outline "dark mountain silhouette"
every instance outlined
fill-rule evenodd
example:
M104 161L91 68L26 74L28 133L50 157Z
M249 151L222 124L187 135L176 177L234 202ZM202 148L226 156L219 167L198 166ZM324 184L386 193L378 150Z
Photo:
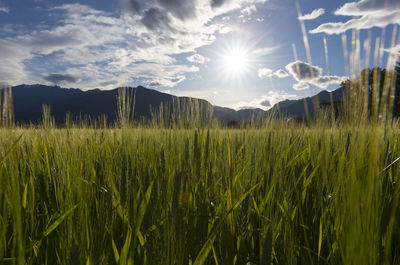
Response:
M213 116L219 119L219 120L227 122L232 121L244 122L249 121L254 117L256 117L261 114L265 113L266 112L261 109L257 108L251 109L241 109L236 111L236 110L229 108L225 107L213 106Z
M12 88L15 121L26 124L31 123L39 123L42 119L42 106L46 105L50 106L52 116L54 117L57 124L63 123L68 112L72 117L87 117L96 118L105 115L110 123L117 120L117 105L118 89L108 90L105 91L97 89L85 91L79 89L73 88L68 89L57 86L33 85L20 85ZM140 86L132 89L132 94L136 94L135 105L135 119L147 119L151 118L151 108L157 108L160 104L171 102L178 99L178 97ZM226 123L232 120L242 122L250 120L253 115L264 112L259 109L249 109L236 111L232 109L219 107L214 107L214 117ZM191 99L197 100L205 104L212 105L205 100L199 99ZM179 97L182 99L190 99L187 97Z
M34 85L20 85L12 88L14 108L15 121L26 124L31 123L39 123L42 119L42 105L48 105L51 109L51 115L54 117L57 124L62 124L65 120L66 114L69 112L72 118L85 117L97 118L105 114L109 122L114 122L117 118L117 103L118 89L108 90L102 90L96 89L85 91L74 88L62 88L58 86ZM314 96L296 100L286 100L274 105L269 111L264 111L260 109L242 109L237 111L226 107L213 106L213 116L218 119L224 124L228 124L233 121L238 122L246 122L261 115L277 113L285 117L301 118L305 117L304 99L307 103L310 118L314 118L313 98L318 97L320 104L324 105L330 104L330 93L334 102L340 102L343 96L343 87L331 92L323 91ZM157 108L161 104L171 102L178 99L178 97L140 86L135 88L130 88L134 94L136 90L135 111L135 119L147 119L151 118L151 108ZM205 100L199 99L191 99L200 101L204 104L212 105Z
M296 100L287 100L280 102L276 104L269 110L266 112L272 115L277 115L285 117L292 117L298 119L306 118L306 111L305 106L306 104L309 115L309 118L313 119L315 116L315 110L314 103L316 99L318 99L319 105L322 106L330 105L332 101L336 105L342 100L345 88L341 87L331 92L326 91L322 91L314 96L300 99Z

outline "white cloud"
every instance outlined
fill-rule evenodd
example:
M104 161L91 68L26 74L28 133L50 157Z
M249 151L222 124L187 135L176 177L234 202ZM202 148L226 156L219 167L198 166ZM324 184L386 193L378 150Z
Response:
M311 13L303 15L297 18L300 20L312 20L317 18L325 13L325 10L322 8L318 8L320 9L316 9L311 12Z
M216 38L216 34L225 34L233 29L212 20L216 17L228 13L234 10L240 10L246 6L263 2L267 0L250 0L224 1L220 0L206 1L196 1L183 5L178 5L181 1L173 0L169 1L161 0L147 2L146 6L138 5L138 1L129 0L132 12L123 12L120 16L79 4L67 4L48 9L58 17L57 26L45 28L39 27L24 34L16 34L0 40L0 82L6 82L14 84L40 82L45 77L55 72L76 77L74 85L86 89L97 87L104 89L109 89L116 85L123 85L133 79L143 78L169 86L181 82L186 78L186 74L199 71L198 67L177 64L174 56L184 53L195 52L200 47L212 44ZM192 16L186 16L183 10L192 12ZM46 60L46 64L37 64L37 60ZM62 67L62 71L54 70Z
M148 83L148 86L151 87L173 87L177 85L179 83L185 80L187 78L183 75L179 75L173 78L164 78L157 80L152 81Z
M303 90L308 89L310 84L320 88L326 88L332 84L339 84L347 79L346 77L336 76L322 76L322 68L300 61L296 61L290 63L285 67L288 72L297 82L293 85L293 89L298 90Z
M3 12L8 14L10 12L10 8L5 5L1 0L0 2L0 12Z
M140 64L136 64L131 68L129 73L134 76L139 76L143 78L154 79L162 79L163 75L167 77L175 78L186 73L194 73L199 71L199 68L195 66L179 65L163 65L155 63L144 63Z
M249 16L254 12L258 10L257 9L255 5L253 4L251 5L250 5L246 7L240 11L241 13L241 14Z
M252 54L255 56L261 57L264 56L269 55L277 50L278 50L279 47L277 46L273 46L275 47L266 47L255 49L252 51Z
M221 97L227 93L231 94L230 92L214 88L208 88L194 89L196 90L191 89L183 88L183 90L178 89L174 89L162 90L164 93L168 93L176 96L183 97L188 97L204 99L208 101L212 104L215 105L215 99Z
M258 74L259 78L263 78L276 76L276 77L280 78L284 78L289 76L289 74L285 71L281 69L277 70L278 71L273 72L273 70L266 68L260 68L262 69L258 69Z
M340 16L351 16L353 18L345 22L336 22L324 23L309 32L313 34L319 33L334 34L339 34L351 29L368 29L374 27L385 27L391 24L400 24L400 1L396 0L360 0L362 1L347 3L334 12L334 14Z
M337 10L335 12L336 15L351 16L362 16L368 14L374 14L378 11L383 11L399 9L400 7L400 2L397 0L387 0L383 1L379 0L359 0L361 1L347 3Z
M273 71L271 69L267 68L260 68L262 69L258 69L258 77L260 78L271 77L273 73Z
M383 50L386 52L399 55L400 57L400 44L397 44L397 45L391 48Z
M293 86L293 90L294 89L299 91L308 89L310 86L305 82L297 82L299 83L295 83Z
M281 91L280 92L272 90L270 90L266 94L262 96L249 101L242 101L232 105L230 107L237 110L247 108L259 108L265 110L267 110L271 108L276 104L279 102L289 99L296 99L299 97L298 96Z
M199 54L195 54L193 55L192 55L186 58L188 61L192 63L203 64L207 62L210 62L210 58L208 58Z

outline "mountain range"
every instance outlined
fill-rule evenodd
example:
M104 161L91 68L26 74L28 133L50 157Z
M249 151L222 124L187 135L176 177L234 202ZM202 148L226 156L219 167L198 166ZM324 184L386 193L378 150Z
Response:
M14 115L16 122L29 123L37 123L41 121L42 117L42 105L46 105L50 106L51 114L54 118L56 123L60 124L64 122L67 112L73 117L90 117L94 118L105 115L110 122L117 120L117 105L118 89L108 90L102 90L96 89L85 91L74 88L62 88L58 86L49 86L37 84L38 85L21 85L12 87L12 91L14 110ZM305 117L304 100L307 102L310 118L314 116L312 104L312 97L296 100L285 100L275 105L268 111L264 111L260 109L242 109L237 111L233 109L217 106L213 106L205 100L201 99L192 99L210 105L213 109L213 116L218 119L223 123L236 122L245 122L250 120L254 116L262 114L276 113L279 107L279 113L284 116L298 118ZM143 118L147 119L151 117L151 107L157 107L164 103L171 102L178 99L178 97L140 86L134 88L130 88L135 95L135 119ZM323 91L313 97L318 97L320 104L328 104L332 98L334 102L340 101L343 95L343 90L340 88L332 92Z

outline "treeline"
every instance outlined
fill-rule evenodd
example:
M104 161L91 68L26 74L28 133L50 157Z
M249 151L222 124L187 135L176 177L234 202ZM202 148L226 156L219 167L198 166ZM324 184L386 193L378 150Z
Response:
M386 121L390 121L394 118L400 118L400 60L396 62L394 69L390 70L377 67L363 69L355 79L346 81L342 83L340 88L345 91L342 102L336 102L336 111L338 115L348 119L361 119L372 123Z

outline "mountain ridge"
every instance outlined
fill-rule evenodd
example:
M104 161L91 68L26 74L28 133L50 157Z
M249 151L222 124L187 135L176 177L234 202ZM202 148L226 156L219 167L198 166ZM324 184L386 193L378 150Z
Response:
M318 100L320 107L326 105L330 104L331 102L335 104L341 101L343 97L344 93L344 87L340 87L337 89L332 91L328 91L324 90L312 96L304 98L292 100L285 100L280 102L276 104L270 109L266 112L271 115L278 113L282 117L294 118L299 119L306 118L306 110L304 106L306 105L308 113L310 119L314 119L315 115L315 110L313 101L318 98Z
M39 123L42 118L42 105L49 105L51 109L51 115L55 118L55 122L59 124L63 123L68 112L74 117L90 117L95 118L105 115L109 121L114 122L117 118L117 104L118 88L110 90L105 90L95 89L84 91L78 88L63 88L59 86L50 86L39 84L28 85L22 84L11 88L13 96L14 110L15 121L25 123ZM135 119L139 119L143 118L148 119L151 117L151 108L157 107L164 103L172 102L177 99L188 99L197 100L212 107L213 111L213 116L225 124L232 122L247 122L259 115L279 113L281 116L299 118L305 117L304 100L307 102L310 117L314 117L314 109L312 105L312 98L318 97L321 104L330 102L330 92L334 101L340 101L343 95L342 89L340 88L332 92L322 91L316 95L303 99L291 100L287 100L277 103L269 110L265 111L260 108L235 110L227 107L214 106L206 100L202 99L187 97L179 97L152 89L149 89L142 86L136 87L128 87L136 94L135 105Z
M96 118L103 115L107 116L108 121L112 122L117 120L117 104L118 88L110 90L105 90L95 89L84 91L78 88L63 88L59 86L48 86L40 84L29 85L23 84L12 88L15 121L22 123L39 123L42 119L42 105L49 105L51 110L51 115L55 118L55 122L59 124L63 123L68 112L74 117L89 117ZM248 110L238 111L232 109L213 106L207 101L202 99L187 97L179 97L152 89L149 89L142 86L136 87L127 87L136 95L135 104L135 119L143 118L147 119L151 117L151 109L159 106L163 103L167 103L177 99L189 99L196 100L204 104L208 104L214 108L214 116L218 119L225 123L232 119L240 122L249 120L253 114L253 110ZM229 115L219 109L228 109ZM263 110L256 110L257 113Z

